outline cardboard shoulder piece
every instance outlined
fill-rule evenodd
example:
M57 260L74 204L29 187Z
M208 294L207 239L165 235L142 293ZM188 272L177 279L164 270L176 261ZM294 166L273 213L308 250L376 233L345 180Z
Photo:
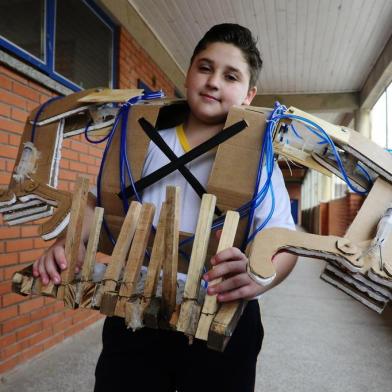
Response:
M244 106L231 108L225 124L225 129L237 123L245 121L247 127L217 146L213 165L206 188L207 192L216 195L218 209L222 212L237 208L252 199L257 169L257 165L260 155L268 110L264 109ZM135 183L141 179L142 170L150 140L140 124L140 119L144 118L157 129L161 131L178 125L184 122L189 109L185 101L173 100L161 100L147 102L135 105L131 108L128 119L127 142L127 151L129 156L133 179ZM105 209L105 218L112 234L116 237L120 230L124 216L122 200L118 195L120 188L120 178L118 157L121 140L120 132L114 136L104 165L101 186L101 199L102 205ZM112 246L107 235L102 235L100 250L106 253L111 253ZM243 238L246 220L242 220L235 243L238 247ZM216 241L213 241L209 253L213 252L217 245ZM126 188L131 184L127 180Z

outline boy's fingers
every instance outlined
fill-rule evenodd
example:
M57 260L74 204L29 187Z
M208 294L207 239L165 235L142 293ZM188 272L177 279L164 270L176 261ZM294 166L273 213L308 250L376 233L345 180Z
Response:
M61 280L58 272L56 263L51 254L46 255L45 264L46 271L50 278L55 284L59 284Z
M203 276L206 281L211 281L218 278L222 278L228 275L241 273L246 271L246 261L242 260L231 261L222 263L217 265L207 273Z
M40 258L34 262L33 265L33 276L35 277L39 277L39 275L38 266L41 258Z
M246 260L246 256L237 248L236 247L232 247L224 250L216 254L212 259L211 263L214 265L221 263L225 261L234 260Z
M41 278L42 283L46 286L49 282L49 278L46 272L45 265L46 260L44 255L40 260L38 267L39 274Z
M219 283L210 287L208 287L208 294L212 295L215 294L223 293L234 290L240 288L249 284L249 276L245 273L241 273L243 274L237 274L234 276L230 278L226 279Z
M62 270L66 269L67 265L67 261L65 255L65 251L64 247L60 246L56 246L53 250L54 258L56 262L56 263L59 267Z
M252 293L252 289L248 286L243 286L239 288L238 289L226 292L218 295L217 298L219 302L227 302L239 299L244 299L253 298L256 294Z

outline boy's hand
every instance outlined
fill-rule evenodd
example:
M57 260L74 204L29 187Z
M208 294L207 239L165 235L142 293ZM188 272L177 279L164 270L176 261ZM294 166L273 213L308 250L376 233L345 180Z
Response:
M248 261L247 257L238 248L232 247L217 254L211 258L211 263L214 268L204 275L203 277L206 281L210 282L218 278L223 278L224 280L220 283L209 286L207 292L211 295L217 294L217 298L219 302L223 302L232 301L238 299L252 299L264 291L263 287L256 283L247 273L246 268Z
M42 284L47 285L51 280L54 284L58 284L61 282L60 271L67 269L67 261L65 255L65 238L55 240L57 241L50 246L40 258L33 263L33 276L37 278L41 276ZM86 248L82 241L79 250L78 261L75 270L77 274L80 270L85 256Z

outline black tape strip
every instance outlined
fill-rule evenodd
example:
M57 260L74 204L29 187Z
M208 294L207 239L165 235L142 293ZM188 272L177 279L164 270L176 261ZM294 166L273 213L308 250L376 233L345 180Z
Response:
M223 130L211 138L175 160L170 162L169 163L137 181L134 185L137 191L139 192L163 178L188 163L225 141L234 136L246 128L247 124L245 120L242 120ZM134 193L132 186L128 186L124 192L124 196L128 198L132 197ZM117 195L122 199L122 194L120 191Z

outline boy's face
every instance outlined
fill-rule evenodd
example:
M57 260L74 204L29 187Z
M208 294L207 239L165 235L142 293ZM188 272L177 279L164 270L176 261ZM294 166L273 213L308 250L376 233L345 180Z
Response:
M226 43L216 42L209 45L195 57L188 71L185 86L187 89L187 100L191 110L192 115L202 122L208 124L216 124L224 122L231 106L244 104L249 105L256 93L256 87L249 88L250 75L249 71L249 67L240 49L233 45Z

